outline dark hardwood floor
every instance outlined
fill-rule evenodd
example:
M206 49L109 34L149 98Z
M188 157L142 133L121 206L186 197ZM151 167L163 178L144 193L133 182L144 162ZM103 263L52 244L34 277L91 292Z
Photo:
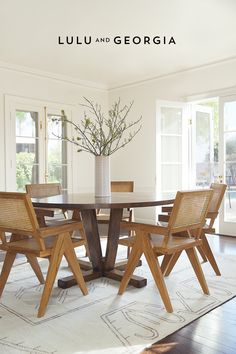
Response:
M142 351L142 354L157 354L161 353L176 354L236 354L236 298L234 298L196 320L185 327L159 341L150 348L147 348ZM224 236L212 236L208 236L212 249L218 252L236 256L236 238Z

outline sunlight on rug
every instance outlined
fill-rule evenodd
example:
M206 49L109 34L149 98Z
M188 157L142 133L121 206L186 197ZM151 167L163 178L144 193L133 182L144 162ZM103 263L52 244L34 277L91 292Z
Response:
M148 268L145 263L135 272L148 278L148 284L145 288L137 289L130 286L123 296L117 296L118 283L112 280L104 278L87 283L89 295L84 297L79 288L75 286L67 290L60 289L55 286L45 316L39 320L36 316L42 289L28 264L17 264L13 269L0 302L0 354L8 353L13 354L20 353L43 354L59 353L68 354L76 353L101 354L130 354L140 353L144 348L161 339L235 296L236 292L236 262L235 257L218 255L217 259L223 275L217 278L208 263L202 264L210 291L210 296L204 295L201 290L193 272L184 255L179 261L174 271L166 280L168 289L175 312L169 315L165 310ZM70 274L65 262L59 273L59 277ZM42 270L47 270L47 261L41 261Z

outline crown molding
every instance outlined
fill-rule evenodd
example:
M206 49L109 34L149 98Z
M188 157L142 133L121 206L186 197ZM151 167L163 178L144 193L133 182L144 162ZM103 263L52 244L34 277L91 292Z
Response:
M54 73L40 70L33 68L28 67L15 64L8 63L0 61L0 69L10 71L12 71L38 77L61 82L78 86L82 88L87 88L99 90L106 91L108 90L108 86L103 84L79 79L64 75Z
M82 88L87 88L94 89L106 92L113 91L125 88L134 87L150 83L180 75L186 73L192 72L217 66L235 61L236 61L236 56L232 56L221 60L215 61L186 69L181 70L164 74L159 76L151 77L141 80L134 81L121 84L115 84L107 85L100 83L83 80L64 75L48 72L28 67L15 64L8 63L0 61L0 69L4 70L13 71L24 74L43 78L60 82L64 83L78 86Z
M201 101L206 100L210 98L222 96L221 97L229 96L236 93L236 86L234 85L235 86L227 87L223 88L204 92L199 92L192 95L183 97L184 101L188 102Z
M118 84L110 85L108 89L108 91L118 90L124 88L134 87L150 83L168 78L169 78L183 74L209 68L236 61L236 56L231 57L216 61L213 61L209 63L200 65L177 71L168 73L161 75L153 77L146 78L146 79L129 82L122 84Z

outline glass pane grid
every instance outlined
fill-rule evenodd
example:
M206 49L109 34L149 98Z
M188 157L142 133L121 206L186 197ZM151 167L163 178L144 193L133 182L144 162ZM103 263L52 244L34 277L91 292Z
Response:
M48 182L56 182L61 183L63 190L67 190L67 169L68 165L67 156L67 141L61 137L66 136L67 126L60 121L61 115L54 115L50 114L48 117ZM56 123L54 119L59 119Z
M25 191L25 184L34 183L39 183L39 158L38 147L39 143L38 132L38 113L29 111L22 111L18 110L16 113L16 121L15 119L16 127L16 182L18 191Z

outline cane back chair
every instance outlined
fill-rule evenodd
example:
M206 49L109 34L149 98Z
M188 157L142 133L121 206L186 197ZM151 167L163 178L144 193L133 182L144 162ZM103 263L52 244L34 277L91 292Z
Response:
M223 199L227 186L226 184L212 183L209 188L213 190L212 198L206 216L206 223L205 223L201 233L202 245L197 247L197 248L203 259L203 261L209 261L216 274L216 275L220 276L221 274L218 266L210 246L207 239L206 234L215 234L214 223L219 213L219 209ZM180 253L176 253L173 257L171 261L168 261L167 257L163 259L162 269L166 276L168 276L172 270L180 255ZM172 208L173 207L162 207L162 211L168 214L160 214L157 219L161 222L168 222Z
M49 259L49 266L38 312L38 317L42 317L45 313L52 289L63 255L66 257L68 263L83 294L87 295L87 290L81 270L75 254L74 248L82 245L85 241L72 238L71 235L75 230L83 228L81 222L70 220L66 220L59 226L43 227L39 227L35 212L29 196L25 193L16 193L0 192L0 234L1 240L0 249L6 251L6 254L0 278L0 297L4 289L11 269L16 256L19 253L34 259L37 257ZM6 233L13 234L7 243ZM40 267L37 271L41 272Z
M126 238L127 246L132 246L131 252L128 261L120 286L119 291L120 296L124 292L139 260L143 253L144 254L166 309L169 313L173 311L172 305L168 293L158 259L159 256L166 255L170 257L174 253L185 250L204 293L209 294L208 287L195 250L196 247L202 244L202 240L200 239L201 231L205 221L205 218L212 194L212 190L199 190L201 191L178 192L175 201L167 226L149 225L137 223L122 222L121 227L135 231L135 236ZM192 230L198 230L194 238L192 235ZM186 232L187 236L180 236L180 232Z
M41 198L48 197L61 194L62 192L61 183L42 183L40 184L27 184L25 187L27 192L31 198ZM63 219L68 219L68 213L66 209L59 209L39 208L35 208L35 212L39 223L39 226L43 227L44 226L56 226L59 222L60 218L59 217L61 213L63 216L62 221L63 223ZM84 246L86 251L86 255L90 255L87 243L86 236L83 228L81 228L79 235L85 241ZM80 213L74 210L72 218L81 221ZM56 218L53 217L56 216Z
M61 194L62 192L61 184L59 183L42 183L38 184L29 184L25 185L26 191L30 196L32 198L41 198L48 197ZM36 215L40 226L46 226L46 223L45 218L48 217L54 217L56 213L57 214L63 214L63 218L67 219L67 211L63 209L64 210L57 209L35 208Z
M125 193L130 192L128 193L134 192L134 182L132 181L111 181L111 192L114 193L120 192L121 193ZM108 223L109 221L109 217L110 217L109 213L101 213L101 211L99 208L97 211L97 219L99 223ZM131 208L126 209L128 210L124 210L122 219L125 221L132 221L133 219L133 209Z

